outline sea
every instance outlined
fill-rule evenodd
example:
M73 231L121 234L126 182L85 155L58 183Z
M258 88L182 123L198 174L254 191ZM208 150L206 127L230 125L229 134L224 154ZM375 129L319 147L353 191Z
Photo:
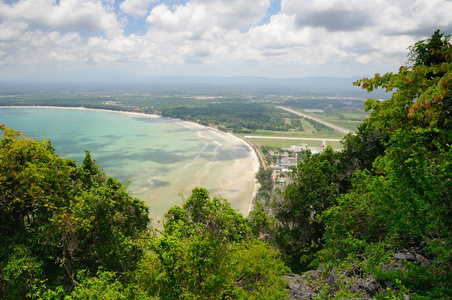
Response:
M0 108L0 124L4 124L9 128L22 131L25 135L41 140L50 140L58 155L76 160L79 165L85 156L85 150L89 150L92 156L108 176L113 177L128 185L127 189L131 195L144 201L150 208L150 215L156 221L162 220L165 213L170 207L181 204L184 198L188 197L192 189L197 186L207 188L212 196L221 196L229 200L234 208L245 215L248 211L256 186L253 174L256 170L256 155L248 145L234 136L192 123L166 118L158 118L137 114L125 114L94 110L44 108Z

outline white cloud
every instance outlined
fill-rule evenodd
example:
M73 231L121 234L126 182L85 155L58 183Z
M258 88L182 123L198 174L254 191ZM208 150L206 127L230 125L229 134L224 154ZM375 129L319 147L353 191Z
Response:
M259 23L265 16L268 8L270 4L270 0L256 0L252 1L244 0L231 0L227 1L221 0L194 0L182 5L175 5L171 7L161 4L153 8L146 21L154 26L164 30L181 31L187 30L198 31L205 31L209 28L216 26L227 30L236 29L246 30L251 26Z
M159 0L126 0L120 4L120 7L123 12L136 18L140 18L145 17L148 13L150 4L154 2L157 2Z
M0 3L0 18L7 20L12 20L26 22L33 26L43 26L51 29L60 30L83 30L103 32L110 37L120 35L123 33L121 26L117 19L115 12L111 12L111 7L107 2L104 6L101 0L86 0L82 1L76 0L60 0L58 5L55 0L19 0L18 2L11 4Z
M55 66L54 62L74 63L79 64L84 62L84 54L82 50L82 39L78 33L70 32L63 34L56 31L45 32L41 30L28 30L5 43L0 43L0 50L5 54L0 59L0 64L12 66L17 65L31 66L33 69L40 65L47 64Z
M196 73L207 70L232 70L249 74L258 69L258 75L276 76L275 70L279 70L279 76L306 76L305 70L321 70L329 75L350 76L357 72L372 73L376 67L386 71L396 70L405 61L408 47L420 39L430 36L437 27L452 34L452 1L444 0L315 0L281 0L281 11L267 19L266 15L270 5L270 0L200 0L168 1L162 0L150 10L153 0L126 0L115 6L114 0L61 0L58 5L52 0L20 0L11 5L0 0L0 64L12 66L64 65L93 66L115 65L119 67L148 66L148 70L170 69ZM137 18L127 25L120 20L125 14Z
M21 22L9 21L5 21L0 24L0 42L4 41L3 42L7 41L12 40L20 36L21 33L25 31L28 27L28 24Z

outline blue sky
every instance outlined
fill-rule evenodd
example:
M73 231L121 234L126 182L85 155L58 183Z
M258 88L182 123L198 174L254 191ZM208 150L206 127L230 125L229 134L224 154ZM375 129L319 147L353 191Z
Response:
M294 77L317 76L350 77L395 71L407 60L407 47L429 36L438 28L447 34L452 34L452 0L267 0L46 0L0 0L0 79L19 78L31 73L91 72L99 74L103 72L122 71L139 75L236 76Z

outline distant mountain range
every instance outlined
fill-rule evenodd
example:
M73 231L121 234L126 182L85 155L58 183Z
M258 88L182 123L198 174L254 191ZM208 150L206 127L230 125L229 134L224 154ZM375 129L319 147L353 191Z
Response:
M367 92L353 86L353 82L361 78L370 76L359 76L346 78L330 77L279 78L257 77L249 76L227 77L177 76L142 76L121 71L111 71L107 72L96 70L91 71L80 71L70 72L66 71L54 72L40 72L27 75L10 82L17 86L25 86L30 85L43 87L48 86L79 86L107 89L136 89L141 91L149 89L155 92L169 93L174 92L181 93L206 92L220 94L263 94L286 95L315 95L338 96L368 97ZM373 97L387 97L384 92L376 92Z
M354 81L364 76L359 76L347 78L329 77L314 77L292 78L274 78L254 76L236 76L228 77L196 76L144 76L122 71L117 71L86 70L82 71L67 71L37 72L26 75L16 79L13 81L42 82L118 82L131 83L144 82L156 84L195 85L228 85L249 86L270 85L286 86L323 87L327 86L334 87L347 85L351 86Z

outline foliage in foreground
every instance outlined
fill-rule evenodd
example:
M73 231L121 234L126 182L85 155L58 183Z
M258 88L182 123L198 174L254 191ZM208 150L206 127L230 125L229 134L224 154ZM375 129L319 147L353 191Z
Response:
M376 279L384 290L378 297L384 298L399 297L409 293L413 299L451 299L452 292L452 162L452 46L448 37L436 31L431 38L417 43L410 48L409 65L401 67L397 74L390 73L356 81L357 85L369 91L380 88L393 92L390 99L385 101L369 99L365 102L366 109L371 111L370 116L360 128L355 136L349 135L344 140L344 152L334 156L328 148L324 153L305 157L295 170L296 182L287 188L282 195L283 199L275 202L278 235L275 241L292 267L302 270L322 264L346 272L354 270L362 276L370 276ZM394 253L402 249L416 259L395 261ZM337 295L347 290L342 289Z
M149 211L140 200L130 197L121 183L112 178L107 178L94 162L88 151L81 166L77 167L73 160L61 158L54 154L54 150L48 141L40 142L23 137L20 133L1 127L4 132L0 145L0 293L17 299L34 292L39 293L43 290L60 285L64 291L71 291L76 283L78 270L84 270L88 274L95 274L100 266L107 271L122 273L134 270L145 250L142 240L146 232L149 221Z
M31 139L2 126L3 134L0 144L0 294L5 299L62 299L192 299L197 298L220 299L228 298L249 299L278 299L288 297L282 275L288 272L278 253L266 244L255 239L247 220L240 214L233 210L224 198L210 198L206 189L196 188L181 207L173 207L167 212L162 232L149 228L149 211L141 200L130 197L121 183L112 178L107 178L88 152L80 167L73 160L61 158L55 154L50 142Z
M184 298L189 299L202 298L213 299L236 298L245 299L285 298L288 291L284 291L285 283L282 277L288 271L280 259L278 253L270 248L265 244L253 238L250 226L243 216L233 210L225 199L215 197L211 199L205 189L195 188L189 198L185 200L182 207L172 207L165 216L164 231L161 237L155 240L152 247L158 259L158 269L161 275L157 283L161 289L159 295L162 299L171 299Z

